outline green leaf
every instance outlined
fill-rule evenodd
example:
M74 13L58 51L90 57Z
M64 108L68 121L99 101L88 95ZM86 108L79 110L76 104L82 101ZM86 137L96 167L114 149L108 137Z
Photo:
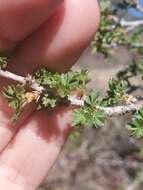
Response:
M10 107L14 109L15 113L13 117L12 116L12 121L16 121L16 118L18 118L21 112L23 105L27 102L26 91L25 87L22 85L16 84L18 85L10 85L5 88L3 94L4 96L7 100Z
M137 138L143 137L143 108L140 109L140 110L136 112L132 119L131 123L129 123L128 127L132 133L133 136Z
M109 88L107 92L108 96L107 97L107 105L111 105L109 106L114 105L120 103L122 100L123 94L124 96L127 92L128 83L126 81L122 80L111 79L110 81L109 79L108 86Z
M72 122L72 126L76 126L80 125L82 126L84 125L88 127L95 127L102 126L104 125L105 117L105 113L102 111L97 109L93 110L91 109L93 108L85 107L87 106L74 110L72 115L73 117Z
M103 101L101 97L100 96L100 92L96 90L94 90L90 92L85 101L86 104L92 106L92 107L96 107L97 105L101 105Z
M5 69L7 66L8 58L6 57L0 57L0 69Z
M58 99L59 98L53 98L48 95L50 94L44 94L41 101L41 105L42 107L46 108L50 107L48 108L52 108L56 107Z
M73 116L72 122L72 126L84 125L86 122L86 113L84 109L82 108L78 109L77 109L73 111L72 118Z
M34 77L39 84L47 88L49 92L49 94L53 94L57 95L61 98L66 98L70 93L76 89L80 89L82 92L85 88L86 90L86 85L89 80L88 78L88 74L87 70L81 70L80 72L74 71L69 71L66 73L60 74L56 72L50 72L48 69L44 68L45 69L40 69L34 73Z

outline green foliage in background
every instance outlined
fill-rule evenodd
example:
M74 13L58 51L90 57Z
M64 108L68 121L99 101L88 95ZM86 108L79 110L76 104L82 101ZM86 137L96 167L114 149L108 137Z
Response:
M143 48L141 47L140 47L139 43L142 38L141 34L143 33L143 29L141 27L135 28L132 32L127 30L131 28L123 27L122 24L122 18L118 17L117 13L118 7L126 9L130 6L136 5L132 2L126 1L122 1L118 3L116 7L112 7L112 3L110 0L104 1L106 0L101 0L100 2L101 16L100 27L94 38L94 39L91 43L91 49L92 54L101 53L106 57L107 57L111 54L112 54L114 48L116 48L120 46L125 46L131 49L137 48L140 52Z

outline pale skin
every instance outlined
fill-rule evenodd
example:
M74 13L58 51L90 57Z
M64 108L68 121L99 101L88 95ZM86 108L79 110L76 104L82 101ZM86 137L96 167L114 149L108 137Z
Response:
M8 52L12 51L12 58L9 64L9 70L21 75L31 73L34 69L44 65L59 72L63 72L69 69L75 62L89 43L89 42L98 28L99 20L99 8L96 0L63 0L20 0L0 0L0 51ZM9 190L35 190L47 175L61 151L64 144L72 129L70 125L71 118L71 114L73 107L60 106L50 115L45 111L37 112L33 104L25 108L23 116L15 127L11 124L10 119L12 112L1 95L0 100L0 189ZM1 78L0 81L0 89L9 82Z

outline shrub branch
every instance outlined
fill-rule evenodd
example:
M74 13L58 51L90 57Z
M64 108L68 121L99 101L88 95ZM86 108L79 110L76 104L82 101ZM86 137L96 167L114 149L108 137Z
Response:
M124 114L140 110L143 106L143 100L139 100L135 98L134 98L133 102L125 105L115 106L111 107L97 106L95 107L99 110L104 111L106 116L108 117L124 115ZM28 75L27 77L20 76L8 71L5 71L1 69L0 72L0 77L2 77L13 80L20 83L24 85L28 84L30 88L34 90L34 92L36 91L40 94L45 90L44 87L39 85L36 81L37 80L32 79L32 76ZM85 103L86 96L84 96L81 98L79 98L75 95L68 95L68 99L70 102L70 104L82 107Z
M0 69L0 76L5 78L10 79L25 85L28 84L29 84L30 87L34 90L38 92L41 92L45 89L41 86L39 86L39 84L33 79L32 78L30 75L27 75L27 77L20 76L8 71L3 71L5 70Z

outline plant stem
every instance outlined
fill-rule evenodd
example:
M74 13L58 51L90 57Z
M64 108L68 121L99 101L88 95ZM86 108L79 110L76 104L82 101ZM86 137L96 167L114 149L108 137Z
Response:
M97 108L106 112L104 113L109 117L124 115L124 114L131 113L135 111L137 111L143 107L143 100L139 100L134 103L129 104L120 106L110 107L104 107L98 106Z
M121 26L124 27L130 27L128 26L137 27L143 25L143 20L142 20L128 21L124 19L121 19L120 22Z
M135 43L130 45L130 44L114 43L110 44L105 46L108 48L115 48L125 46L125 47L134 48L142 48L143 46L143 44L136 43L135 45Z
M105 112L106 116L110 117L123 115L129 113L136 111L137 111L143 107L143 100L137 100L137 99L133 102L135 103L125 104L127 105L116 106L110 107L96 106L96 108ZM69 96L68 99L71 103L73 105L84 106L84 100L75 98L74 96ZM85 100L85 97L84 98Z
M105 112L106 116L110 117L115 116L117 116L124 115L124 114L139 110L140 109L143 107L143 100L139 100L135 99L136 100L132 103L124 105L119 106L109 107L97 106L96 108ZM30 87L31 88L36 91L40 94L41 94L44 89L44 87L40 86L39 85L31 76L26 77L20 76L10 72L6 71L0 70L0 77L2 77L16 81L25 85L28 83ZM85 103L86 96L85 96L81 99L77 98L77 96L70 95L69 94L68 99L72 105L81 106L79 107L84 106L84 101Z
M44 89L43 87L39 86L39 85L34 79L33 80L31 76L30 78L30 75L26 77L20 76L8 71L3 71L5 70L0 69L0 76L5 78L13 80L25 85L28 83L29 83L29 85L32 89L37 91L41 93Z
M11 79L15 81L19 82L23 84L26 84L26 81L24 77L20 76L17 75L8 71L6 71L0 70L0 76L6 78Z

